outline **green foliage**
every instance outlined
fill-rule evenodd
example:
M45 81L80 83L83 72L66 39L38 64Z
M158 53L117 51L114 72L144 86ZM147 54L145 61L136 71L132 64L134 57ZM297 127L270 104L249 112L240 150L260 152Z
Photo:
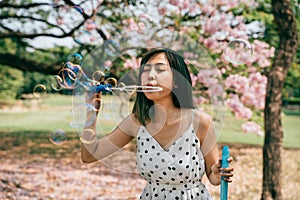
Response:
M37 72L33 72L25 71L24 74L24 84L22 88L18 91L18 95L23 94L28 94L33 92L35 86L39 84L41 84L45 85L45 86L49 84L50 86L50 79L48 75L45 75Z
M12 38L3 38L5 39L0 39L0 46L1 46L0 50L1 54L2 52L5 53L12 53L12 54L16 53L17 44L14 42Z
M4 66L0 65L0 98L1 102L9 101L15 99L15 98L17 95L20 88L21 87L23 86L24 82L23 72L17 69L12 68L7 66Z

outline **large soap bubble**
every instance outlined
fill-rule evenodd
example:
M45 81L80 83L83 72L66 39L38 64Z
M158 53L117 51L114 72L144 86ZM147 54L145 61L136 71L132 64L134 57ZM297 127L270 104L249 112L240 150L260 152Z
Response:
M206 155L216 143L222 131L225 114L225 108L224 103L225 93L223 89L222 77L213 60L204 48L196 41L184 34L167 29L151 28L144 28L138 30L128 31L114 36L94 49L86 58L82 64L82 69L88 78L94 81L93 77L104 77L104 79L115 76L118 80L116 87L121 89L110 90L113 92L103 94L99 116L96 122L97 126L97 132L92 134L92 139L103 137L122 121L127 116L132 112L133 103L136 97L136 92L140 92L138 79L139 67L133 64L129 68L125 63L129 60L137 59L153 48L165 47L176 51L183 56L189 68L193 83L192 87L194 103L197 109L207 113L212 116L213 121L214 133L213 138L207 138L203 139L208 143L202 154ZM88 115L86 105L85 97L89 91L82 86L85 84L77 84L73 91L73 122L81 138L82 136ZM114 159L119 158L113 154L107 158L100 160L114 169L129 172L136 172L135 162L125 165L115 165ZM116 154L120 154L127 157L132 157L132 161L136 156L136 152L124 149L120 149Z

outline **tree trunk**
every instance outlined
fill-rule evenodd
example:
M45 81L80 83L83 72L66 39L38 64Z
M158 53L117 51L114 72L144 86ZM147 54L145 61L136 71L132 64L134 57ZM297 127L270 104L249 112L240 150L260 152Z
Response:
M272 0L272 6L275 24L276 23L280 40L280 44L276 50L273 64L269 73L268 74L268 81L266 98L265 103L264 119L265 137L263 151L263 178L262 193L261 200L279 200L283 199L281 192L281 154L283 134L281 116L282 89L283 87L288 69L291 65L298 45L298 37L296 29L296 20L292 10L291 5L289 0Z

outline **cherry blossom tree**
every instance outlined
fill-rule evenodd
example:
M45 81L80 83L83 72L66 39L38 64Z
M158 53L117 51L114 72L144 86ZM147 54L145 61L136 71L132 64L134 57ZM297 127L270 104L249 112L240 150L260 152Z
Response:
M263 41L265 26L261 21L247 19L244 15L250 10L256 9L259 5L258 1L238 0L227 0L207 1L185 0L152 1L148 0L132 1L119 1L93 0L89 1L69 0L30 1L2 0L0 4L0 39L2 44L7 47L12 43L18 47L6 51L0 50L0 63L24 70L38 71L49 74L56 74L61 67L57 61L43 62L31 58L31 54L45 49L33 42L41 38L69 39L68 43L83 55L89 54L98 44L103 43L123 31L139 30L148 27L167 28L188 35L203 46L209 53L214 60L218 70L214 73L221 73L223 78L226 92L226 104L230 110L237 118L246 120L240 129L245 133L253 133L263 136L262 120L255 120L264 116L265 125L264 168L263 200L271 197L280 199L280 171L275 171L282 166L271 158L272 153L280 158L280 151L282 135L280 115L280 105L282 85L294 51L296 38L293 31L289 35L287 30L295 30L285 26L290 22L294 26L293 13L290 8L289 0L272 1L276 25L280 27L286 27L280 31L280 49L275 52L277 56L272 64L275 48ZM247 53L241 55L238 62L234 62L225 55L224 51L231 41L241 41L248 49ZM138 67L140 60L140 56L122 57L124 69L133 69ZM211 76L208 72L203 71L192 75L193 85L207 81L204 77ZM188 59L193 56L193 52L186 51L183 56ZM285 14L290 21L283 23L280 14ZM275 162L277 167L270 168L271 161ZM277 176L275 183L268 185L275 176ZM206 102L200 96L198 102ZM272 126L271 121L277 122L276 126ZM276 194L268 194L274 189ZM276 115L273 115L274 108L276 108ZM277 8L281 8L282 12L279 12ZM280 79L275 77L279 74Z

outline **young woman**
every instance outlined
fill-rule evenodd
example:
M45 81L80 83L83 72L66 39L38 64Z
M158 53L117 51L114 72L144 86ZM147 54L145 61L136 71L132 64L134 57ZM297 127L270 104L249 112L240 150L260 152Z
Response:
M144 56L141 62L139 77L139 84L143 85L161 87L163 91L153 92L138 92L132 113L123 120L109 135L90 144L82 144L82 161L88 163L99 160L121 148L128 143L135 137L137 138L137 167L142 176L147 180L147 184L141 196L141 199L212 199L208 191L201 181L203 175L206 174L211 184L215 185L219 185L221 181L221 176L224 176L226 181L230 182L233 175L233 167L221 169L218 149L213 129L212 120L210 116L194 108L192 97L192 91L190 74L183 58L176 52L170 49L164 48L155 48ZM85 128L96 131L96 124L95 123ZM101 99L101 94L95 94L96 98ZM227 159L231 162L232 158Z

